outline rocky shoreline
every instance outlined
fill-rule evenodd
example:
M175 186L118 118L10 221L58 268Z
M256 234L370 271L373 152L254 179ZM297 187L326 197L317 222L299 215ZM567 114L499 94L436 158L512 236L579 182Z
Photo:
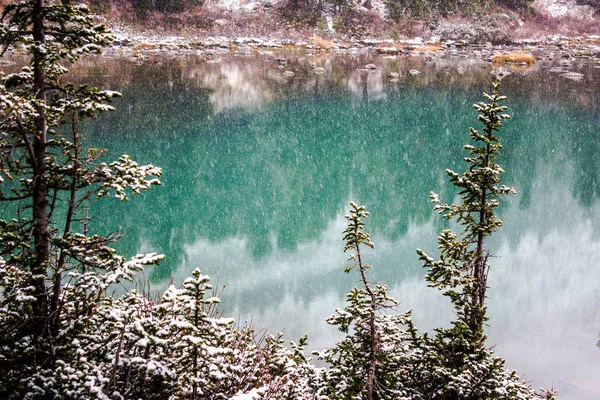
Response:
M356 55L368 53L376 54L382 57L401 57L422 56L433 59L449 57L468 57L501 64L514 64L525 66L532 64L539 60L583 61L592 63L600 69L600 36L579 37L571 38L557 35L541 39L530 39L516 40L509 43L495 44L491 42L478 43L465 39L455 40L436 37L425 39L419 37L398 40L362 39L348 41L324 40L298 41L256 38L252 37L216 37L192 38L175 36L163 37L154 37L117 33L112 46L105 50L105 54L114 57L122 57L143 61L154 55L173 57L183 57L191 55L213 56L223 54L250 55L263 52L300 54L309 56L320 54L337 54ZM515 59L502 56L510 54L526 55Z
M308 71L293 68L289 62L279 62L280 74L287 78L312 72L316 74L323 73L322 60L337 57L362 58L361 70L377 70L384 61L419 58L426 62L445 62L453 60L491 67L494 74L501 76L515 72L522 73L529 71L535 65L543 64L545 69L574 81L584 81L584 76L576 66L583 63L589 68L600 69L600 36L576 37L572 38L556 35L539 39L522 39L500 44L490 42L480 43L465 39L443 39L435 36L425 39L419 37L395 40L388 39L322 40L312 38L305 41L250 37L220 37L147 36L131 30L116 30L114 43L103 50L103 56L111 59L132 61L139 64L162 62L166 59L196 58L199 63L218 63L221 57L261 57L265 59L289 61L299 59L306 63ZM397 79L397 71L387 72L388 79ZM9 59L0 60L6 66L15 63ZM418 75L420 71L411 69L407 74Z

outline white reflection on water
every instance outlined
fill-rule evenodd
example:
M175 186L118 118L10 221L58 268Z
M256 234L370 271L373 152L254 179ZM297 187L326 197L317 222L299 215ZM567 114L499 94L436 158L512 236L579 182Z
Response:
M249 111L255 110L272 101L275 96L274 85L299 85L303 92L314 92L319 90L319 86L325 79L311 72L305 76L306 71L297 71L298 77L291 79L285 78L282 73L284 69L288 70L299 69L298 63L293 66L287 65L282 69L278 69L276 65L285 66L275 60L266 64L221 62L217 57L211 65L205 64L197 68L190 68L186 73L187 77L197 82L200 87L211 89L210 100L215 112L220 112L230 109L240 108ZM345 87L359 99L382 99L386 97L384 81L386 76L382 68L375 70L356 69L349 76L343 78ZM304 64L313 62L324 69L326 77L333 73L331 60L305 60Z
M489 345L496 345L497 354L506 358L508 366L531 381L536 388L554 386L564 400L594 400L600 398L600 349L596 347L600 325L599 269L597 263L600 258L600 203L584 209L571 195L568 183L549 185L549 175L538 179L531 201L532 206L522 209L516 197L503 210L505 225L495 237L493 266L489 283ZM294 250L278 249L274 238L271 251L262 259L254 259L244 239L229 239L219 243L200 238L185 248L186 260L177 270L175 280L180 283L196 266L227 285L222 301L226 314L269 327L272 332L284 330L289 341L308 333L311 348L322 348L331 344L341 336L324 321L338 307L343 307L344 295L357 279L342 272L346 264L341 238L344 222L341 213L335 221L330 222L321 239L301 244ZM417 246L434 253L437 232L432 219L424 224L410 224L407 234L394 242L375 236L376 250L367 254L369 263L374 265L373 279L389 283L391 295L402 301L399 312L412 307L416 326L428 330L447 323L453 315L448 300L434 289L427 288L414 250ZM569 176L569 167L562 172Z
M193 69L188 72L190 78L197 80L200 86L212 89L210 96L210 100L215 112L220 112L227 109L236 108L254 109L260 107L272 97L271 92L267 86L265 77L261 76L264 72L251 64L218 63L196 69Z
M368 99L371 100L378 100L386 98L383 73L381 69L373 70L369 71L364 69L358 69L349 76L347 86L351 93L364 100Z
M489 314L491 318L490 343L497 343L497 353L509 360L508 365L536 382L536 386L543 385L553 385L560 390L562 399L600 399L600 349L596 347L600 322L597 260L600 259L600 243L591 226L591 220L571 225L563 230L554 229L541 238L528 232L517 246L512 246L505 242L497 253L504 255L491 282Z

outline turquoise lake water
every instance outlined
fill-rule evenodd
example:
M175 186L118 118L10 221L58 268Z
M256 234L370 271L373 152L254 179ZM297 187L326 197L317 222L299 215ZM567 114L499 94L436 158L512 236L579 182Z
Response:
M428 195L432 189L451 202L456 194L443 174L446 167L462 172L469 126L479 127L472 105L492 83L491 66L465 58L432 61L424 58L380 59L374 57L280 56L267 53L255 57L213 56L207 58L157 59L141 63L110 61L93 66L90 74L107 88L122 91L124 97L116 102L117 111L102 117L88 128L90 145L109 148L114 159L125 152L141 163L152 163L164 168L163 185L126 203L107 201L93 206L92 213L101 213L93 230L127 232L117 247L126 254L155 251L168 256L161 266L145 274L158 291L172 278L179 283L197 267L226 286L221 299L224 313L275 331L283 330L290 341L308 333L312 349L330 345L340 336L324 319L343 304L345 295L359 277L343 273L346 264L341 233L349 200L364 204L372 214L366 225L377 248L366 254L373 280L386 282L403 309L412 308L417 326L427 330L447 323L452 316L448 301L437 291L426 287L415 248L435 254L437 233L446 226L433 212ZM504 181L519 193L505 201L500 211L506 225L488 242L494 256L489 282L489 341L512 367L538 387L555 386L563 399L600 399L600 348L596 347L600 325L600 70L591 64L573 64L584 80L575 82L549 70L554 64L548 60L527 71L514 71L502 81L512 117L500 134L505 148L497 162L506 170ZM313 74L311 64L324 67L324 74ZM369 72L361 67L374 62L379 69ZM388 79L388 72L399 72L399 80ZM283 70L295 71L294 78L283 77Z

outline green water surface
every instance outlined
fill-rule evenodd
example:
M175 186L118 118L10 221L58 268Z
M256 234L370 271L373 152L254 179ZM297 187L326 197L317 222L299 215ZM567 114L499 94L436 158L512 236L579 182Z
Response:
M412 308L417 324L427 330L445 323L452 317L446 298L426 287L415 250L417 246L435 254L437 233L446 226L433 214L428 194L432 189L451 202L456 194L445 178L445 168L462 171L469 126L479 127L471 106L492 83L491 66L460 60L440 62L351 58L318 59L289 57L285 62L267 54L253 58L241 57L188 60L160 60L154 63L111 62L94 72L103 85L124 92L116 111L88 126L90 145L109 148L114 159L125 152L141 163L152 163L164 168L163 185L124 204L111 199L91 207L101 215L93 230L127 232L117 247L125 254L154 251L166 254L165 262L145 275L158 289L166 287L171 277L180 282L198 267L226 286L222 299L224 313L276 330L284 330L291 341L306 333L315 349L331 344L338 336L323 320L344 303L344 296L358 277L342 273L346 264L341 234L349 200L364 204L372 214L366 226L377 248L367 253L373 279L387 283L403 309ZM500 211L506 224L490 242L494 258L489 290L490 340L509 365L539 386L559 388L563 399L593 399L600 398L600 349L594 347L600 327L600 236L600 71L592 65L577 66L586 77L579 83L549 72L550 64L532 70L508 75L502 83L512 117L500 134L505 147L498 161L506 171L504 182L519 192L504 203ZM360 68L368 62L377 62L378 70L369 73ZM326 68L323 75L311 73L314 62ZM387 79L388 71L400 72L400 80ZM294 78L283 78L283 69L296 71ZM406 73L418 67L420 75Z

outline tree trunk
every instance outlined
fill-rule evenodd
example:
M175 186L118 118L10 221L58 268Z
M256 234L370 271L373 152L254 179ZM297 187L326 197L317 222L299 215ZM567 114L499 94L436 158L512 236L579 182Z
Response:
M67 259L67 254L65 249L61 249L56 265L54 269L53 284L51 299L49 319L51 337L57 337L60 327L60 315L62 308L61 300L62 288L62 279ZM74 147L73 168L73 174L71 182L68 205L65 224L63 232L63 239L66 240L71 231L71 227L76 209L76 195L78 187L79 157L80 142L79 141L78 121L74 112L71 117L71 123Z
M39 341L45 334L47 323L47 297L45 280L47 272L50 251L49 240L49 224L47 210L47 196L46 167L47 127L46 115L44 106L46 102L45 84L46 76L43 63L45 56L37 48L33 55L32 67L34 76L33 88L36 100L40 103L34 107L38 115L35 119L36 129L33 140L33 191L32 202L33 222L34 258L31 268L33 275L33 285L35 289L34 319L33 332L39 355L40 351ZM33 8L33 38L38 46L45 44L43 0L37 0Z
M363 283L371 299L371 311L369 321L369 331L370 335L369 340L369 366L367 374L366 390L367 394L367 400L373 400L373 391L375 383L376 367L377 359L376 355L377 345L377 336L375 320L376 314L376 300L375 295L369 285L362 262L359 244L355 242L355 246L357 253L357 260Z
M472 300L472 305L477 309L482 310L485 304L485 295L487 286L487 282L485 270L486 266L486 258L484 255L484 235L481 228L478 233L477 239L476 258L474 263L473 274L476 285ZM486 222L486 214L485 209L487 201L487 179L484 179L480 200L479 223L480 228ZM471 329L475 331L483 332L483 313L478 313L471 318ZM489 168L490 164L489 154L491 150L489 142L486 149L485 168ZM490 136L491 132L486 136Z

